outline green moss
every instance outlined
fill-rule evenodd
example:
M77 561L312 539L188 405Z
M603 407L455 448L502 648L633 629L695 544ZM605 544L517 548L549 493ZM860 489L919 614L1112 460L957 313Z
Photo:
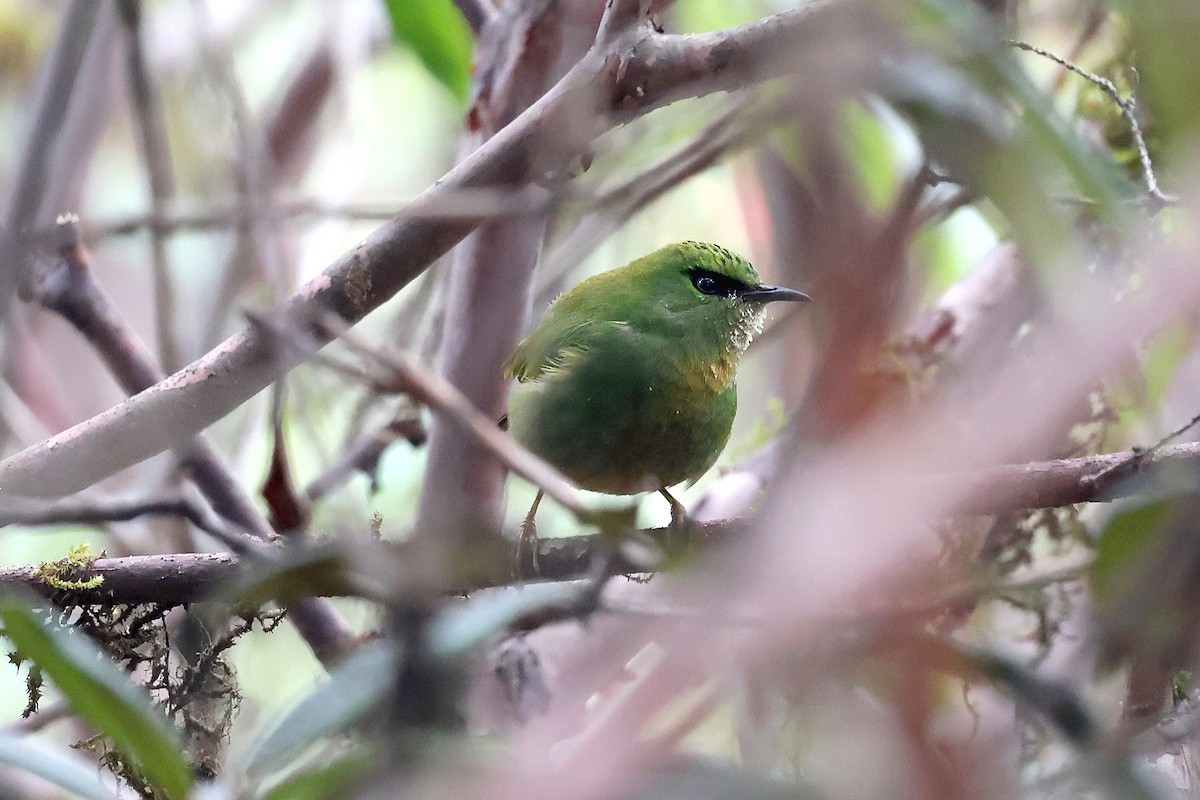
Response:
M95 589L102 585L104 579L101 575L86 576L99 556L93 554L89 544L84 543L70 547L67 557L54 561L40 563L33 571L34 577L49 587L64 591L83 591Z

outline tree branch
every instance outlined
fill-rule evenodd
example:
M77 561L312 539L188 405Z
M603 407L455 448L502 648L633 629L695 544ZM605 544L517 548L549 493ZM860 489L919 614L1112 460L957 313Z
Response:
M618 53L594 49L533 106L427 190L406 209L325 270L274 311L288 327L306 324L316 313L331 309L353 324L399 291L479 224L475 219L431 219L425 210L448 193L462 189L540 180L560 172L589 142L619 124L675 100L704 95L787 73L790 65L784 54L803 48L820 18L814 11L837 3L815 3L729 30L692 36L662 36L647 28L631 47ZM250 327L223 342L205 356L133 398L0 463L0 487L12 494L59 496L75 492L133 464L178 445L240 405L298 363L297 356L279 352L268 333Z
M473 33L478 34L490 20L496 16L497 12L488 0L454 0L454 4L467 22Z
M99 588L75 595L103 604L154 603L169 606L195 602L205 598L235 575L240 567L237 556L231 553L191 553L96 559L87 575L103 577ZM36 566L0 568L0 586L7 588L22 587L52 598L62 594L35 576Z
M64 239L59 253L60 259L33 289L36 297L46 308L57 312L89 341L126 391L133 393L161 379L161 370L140 341L92 277L73 221L67 221L60 228ZM243 554L263 551L265 541L274 537L274 531L203 436L196 436L180 447L179 461L190 473L193 481L219 514L237 525L239 529L209 526L204 527L228 546ZM329 664L345 653L354 637L335 612L320 599L308 599L292 604L292 621L323 663Z
M553 208L549 205L530 215L484 223L459 245L450 260L438 360L441 373L492 430L505 409L508 386L502 367L519 342L531 310L535 270ZM475 101L468 115L468 135L463 141L476 149L538 100L587 50L591 40L567 36L568 11L563 4L534 0L512 0L480 36L475 62ZM436 416L430 426L425 473L420 493L414 537L422 543L421 558L445 565L448 554L462 552L466 543L499 528L505 476L501 464L466 428L443 416Z

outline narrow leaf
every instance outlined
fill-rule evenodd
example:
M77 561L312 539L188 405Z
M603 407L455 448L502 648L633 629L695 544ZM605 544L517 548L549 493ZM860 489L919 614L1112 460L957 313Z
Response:
M362 648L333 670L328 680L317 687L289 710L269 723L248 749L244 761L248 772L262 774L275 770L321 739L343 732L360 720L385 696L395 672L396 653L393 647L380 641Z
M291 776L272 787L265 794L261 795L261 800L323 800L327 798L348 796L347 790L367 767L369 759L366 753L355 754L318 768L307 770Z
M112 739L117 749L140 769L146 778L169 797L184 798L192 782L191 772L169 722L95 644L82 635L71 635L57 626L48 626L16 598L0 598L0 620L8 637L24 657L36 663L64 695L73 710L97 730Z
M66 752L30 737L22 737L0 732L0 763L28 772L54 784L64 790L87 800L113 800L113 787L102 780L96 766L72 753Z
M576 606L584 589L579 583L531 583L525 585L478 593L466 602L453 606L437 617L430 630L430 647L436 657L447 659L460 658L498 634L507 630L515 623L528 616Z

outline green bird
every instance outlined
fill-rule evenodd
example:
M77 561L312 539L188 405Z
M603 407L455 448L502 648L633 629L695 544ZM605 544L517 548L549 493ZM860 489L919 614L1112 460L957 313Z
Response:
M505 377L518 379L508 403L509 434L528 449L552 464L582 488L620 496L657 490L671 503L673 525L682 522L686 511L667 489L685 481L695 481L712 467L729 438L737 407L735 376L740 357L763 326L767 302L811 300L803 292L763 284L748 260L714 244L687 241L670 245L623 266L584 280L552 303L535 329L519 344L505 367ZM536 570L535 515L543 494L539 493L522 527L521 545L532 545Z

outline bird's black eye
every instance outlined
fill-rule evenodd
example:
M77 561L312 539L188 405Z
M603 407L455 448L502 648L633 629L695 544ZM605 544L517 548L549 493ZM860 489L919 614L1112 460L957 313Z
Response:
M703 294L732 298L749 287L737 280L724 275L699 268L689 270L688 275L695 289Z

